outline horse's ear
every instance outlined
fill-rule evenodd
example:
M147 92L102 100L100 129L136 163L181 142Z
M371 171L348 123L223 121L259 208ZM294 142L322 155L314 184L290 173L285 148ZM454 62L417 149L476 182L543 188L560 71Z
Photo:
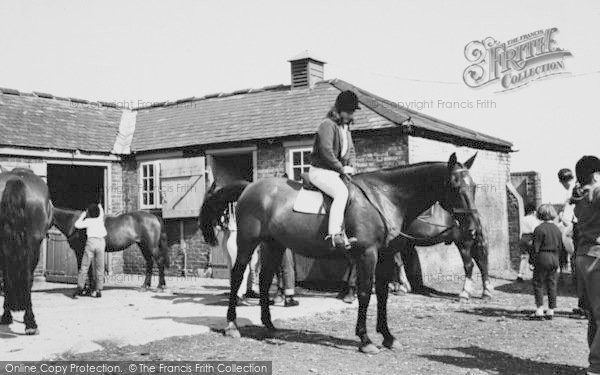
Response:
M448 169L451 170L454 168L457 163L457 158L456 153L452 153L449 159L448 164Z
M463 164L468 169L470 169L473 164L478 152L477 152Z

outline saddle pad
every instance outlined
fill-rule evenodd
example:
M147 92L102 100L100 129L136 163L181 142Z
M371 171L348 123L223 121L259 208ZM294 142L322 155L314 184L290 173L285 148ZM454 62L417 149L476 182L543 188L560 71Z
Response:
M315 214L326 214L327 212L325 206L325 200L322 192L318 191L308 190L301 188L294 203L293 211L297 212Z

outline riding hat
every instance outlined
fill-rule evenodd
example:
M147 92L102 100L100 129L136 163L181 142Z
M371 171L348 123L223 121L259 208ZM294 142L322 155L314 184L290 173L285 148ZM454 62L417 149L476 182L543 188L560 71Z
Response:
M359 102L358 98L354 92L349 90L347 90L342 92L337 96L335 104L335 108L339 111L354 111L360 109Z

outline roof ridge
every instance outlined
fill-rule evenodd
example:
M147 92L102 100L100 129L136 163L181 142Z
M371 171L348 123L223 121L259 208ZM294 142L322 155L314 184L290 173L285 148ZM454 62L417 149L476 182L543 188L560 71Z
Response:
M160 107L169 107L200 101L211 99L228 97L271 91L286 90L291 88L291 85L281 84L272 84L274 85L269 85L258 88L252 88L240 89L229 92L223 92L207 94L203 96L197 97L194 96L175 100L157 102L147 105L135 108L133 108L134 111L143 110ZM326 82L324 80L316 83Z
M67 102L81 104L86 104L91 106L95 105L99 107L104 107L118 109L118 106L116 102L101 101L101 100L94 101L90 100L72 97L66 97L58 96L49 93L37 91L27 92L23 92L16 89L0 87L0 94L5 95L10 95L24 97L31 97L49 100L54 100L63 102Z

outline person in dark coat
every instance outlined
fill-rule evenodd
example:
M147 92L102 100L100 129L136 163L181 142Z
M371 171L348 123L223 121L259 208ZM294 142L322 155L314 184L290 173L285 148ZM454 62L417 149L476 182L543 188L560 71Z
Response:
M576 249L577 255L575 259L576 265L577 279L580 287L582 300L585 309L588 313L588 332L587 336L590 353L588 357L589 363L588 374L600 374L600 332L598 328L600 321L600 159L594 156L584 156L576 163L576 176L581 188L581 197L576 198L575 213L577 220L577 244Z
M537 211L539 220L544 221L536 227L533 233L533 251L530 258L530 262L534 267L532 283L533 283L536 307L536 311L531 317L535 319L552 319L557 303L556 299L559 261L559 255L563 248L562 234L559 228L554 222L557 216L556 210L549 204L545 204L540 206ZM544 315L543 306L543 302L544 288L547 292L548 296L548 308Z

